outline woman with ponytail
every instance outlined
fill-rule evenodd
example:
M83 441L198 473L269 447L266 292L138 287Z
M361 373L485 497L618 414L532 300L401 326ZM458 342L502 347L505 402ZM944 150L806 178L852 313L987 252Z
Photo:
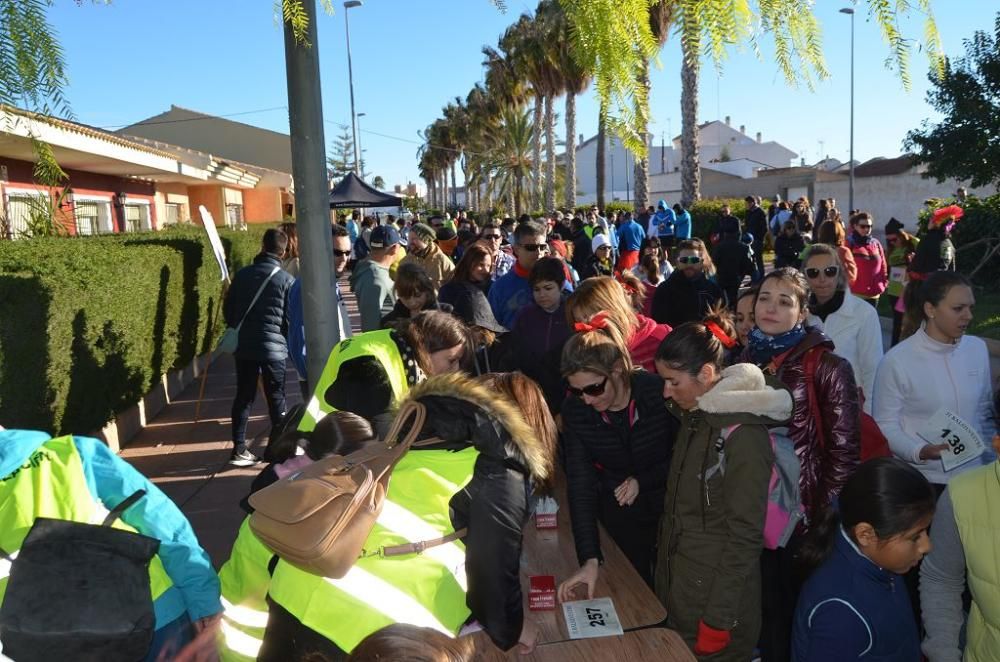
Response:
M568 382L568 395L561 408L569 509L580 570L558 587L560 600L571 600L577 585L586 588L584 598L592 598L602 558L598 520L646 582L652 586L656 539L664 497L671 452L678 425L662 405L663 380L656 375L635 369L620 332L603 313L598 313L567 341L562 354L562 374Z
M857 659L909 662L921 659L920 640L909 597L902 576L917 565L931 548L928 532L935 509L936 493L925 477L913 467L896 458L879 458L863 463L847 481L836 504L815 523L800 550L800 558L807 567L817 568L804 585L795 613L793 635L793 659L797 662L838 662Z
M744 662L752 657L761 624L761 582L759 560L763 544L769 487L774 457L767 426L783 424L792 412L792 399L786 388L768 386L759 367L747 363L726 367L726 353L736 345L735 335L723 329L728 320L718 314L707 317L703 323L686 323L673 330L656 354L656 369L665 382L663 394L668 412L681 423L674 447L658 550L656 593L667 609L667 626L677 631L698 657L718 661Z

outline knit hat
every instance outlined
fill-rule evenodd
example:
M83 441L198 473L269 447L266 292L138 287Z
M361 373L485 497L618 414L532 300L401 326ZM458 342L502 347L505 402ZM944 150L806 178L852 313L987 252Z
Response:
M436 242L436 231L431 227L423 223L415 223L410 230L410 235L416 237L425 243L429 244Z
M894 217L891 217L885 226L884 231L886 235L895 235L899 233L904 228L904 224L902 223Z
M612 246L611 242L609 238L606 234L600 233L595 233L592 239L592 251L595 253L602 246Z

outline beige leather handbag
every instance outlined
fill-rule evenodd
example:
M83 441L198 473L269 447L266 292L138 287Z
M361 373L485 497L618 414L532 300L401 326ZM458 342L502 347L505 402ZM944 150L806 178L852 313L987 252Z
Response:
M420 552L424 549L456 540L465 534L464 529L438 539L376 550L364 550L364 544L382 509L392 469L411 447L422 430L426 417L426 407L410 400L401 407L384 442L370 445L347 456L332 456L318 461L251 495L249 502L255 510L250 519L250 528L264 544L282 559L310 573L332 578L342 578L362 554L375 552L387 556ZM416 442L418 447L429 442Z

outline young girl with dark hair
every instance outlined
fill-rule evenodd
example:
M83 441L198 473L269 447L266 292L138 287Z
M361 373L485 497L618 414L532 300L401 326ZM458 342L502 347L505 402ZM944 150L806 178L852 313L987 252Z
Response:
M388 328L425 310L439 310L445 312L452 312L452 305L444 303L439 303L434 285L424 268L420 265L415 263L401 263L397 271L394 286L397 299L394 308L380 320L382 328Z
M839 498L839 506L828 509L814 525L801 548L801 558L806 566L818 567L805 583L796 608L793 633L793 659L797 662L838 662L857 659L884 660L888 662L913 662L921 659L920 640L902 575L916 566L931 548L928 532L935 509L936 493L926 479L912 467L895 458L878 458L862 464L845 484Z
M602 557L597 521L601 522L643 579L652 586L656 538L664 502L664 492L677 424L662 405L663 380L656 375L635 369L619 330L599 312L566 342L562 356L562 374L568 382L568 395L562 406L563 439L570 515L580 570L559 586L560 600L572 599L575 587L585 586L587 599L593 597Z
M665 380L666 409L681 423L672 458L658 548L655 591L667 609L667 625L678 632L696 655L735 662L747 661L757 643L761 620L761 582L759 562L774 454L766 426L784 424L792 410L792 398L787 390L766 385L763 371L749 363L726 367L726 354L736 341L724 328L726 319L712 314L702 323L685 323L673 331L660 346L656 356L657 373Z

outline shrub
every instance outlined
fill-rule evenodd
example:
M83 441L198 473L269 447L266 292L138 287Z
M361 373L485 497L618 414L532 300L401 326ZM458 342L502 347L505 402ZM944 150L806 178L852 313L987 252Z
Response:
M1000 194L982 198L970 196L962 206L964 210L963 218L956 224L952 233L952 240L956 248L957 269L962 273L973 278L978 285L994 285L1000 277L1000 250L995 249L1000 242ZM952 199L933 199L919 214L919 233L922 237L933 210L956 202ZM979 265L988 257L984 265Z
M212 348L221 329L219 314L222 289L219 272L206 234L199 228L180 227L156 233L69 238L44 238L0 243L0 410L4 426L42 429L58 433L86 433L101 427L119 413L138 401L169 370L187 365L195 356ZM258 251L264 226L246 232L220 231L233 270L250 263Z

